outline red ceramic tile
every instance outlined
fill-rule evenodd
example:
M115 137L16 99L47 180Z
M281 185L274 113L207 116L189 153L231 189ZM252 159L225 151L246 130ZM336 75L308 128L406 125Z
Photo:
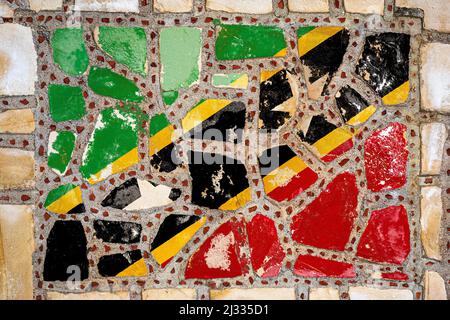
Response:
M365 143L365 150L364 154L365 164L365 169L368 189L375 191L379 191L396 189L402 187L406 182L406 169L408 154L408 150L406 149L407 143L405 136L406 126L400 123L394 122L383 128L372 133Z
M398 264L402 264L408 255L410 250L410 233L406 209L401 206L393 206L378 210L373 211L366 228L360 239L357 251L357 256L371 261Z
M345 278L352 278L356 277L354 266L351 264L342 262L334 261L312 256L308 255L300 255L295 263L294 268L294 274L305 277L322 277Z
M190 258L187 265L185 273L186 279L195 278L201 279L224 278L236 277L246 273L246 268L247 260L244 256L241 247L245 245L245 221L242 219L237 219L234 221L228 221L221 225L199 248Z
M279 274L285 254L279 241L277 231L274 223L271 219L260 214L256 214L253 218L247 225L247 231L251 256L251 261L254 272L263 278L276 276Z
M408 275L404 273L400 272L392 272L390 273L382 273L381 276L383 279L394 280L400 280L405 281L409 279Z
M303 244L331 250L344 250L345 246L348 241L357 213L356 209L358 201L357 199L358 191L356 184L356 178L352 173L344 172L336 177L316 199L300 213L294 216L291 225L291 231L293 240Z

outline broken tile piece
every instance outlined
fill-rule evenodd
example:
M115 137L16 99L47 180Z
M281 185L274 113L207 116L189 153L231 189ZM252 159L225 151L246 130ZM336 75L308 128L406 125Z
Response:
M355 268L352 264L336 261L321 258L309 255L300 255L297 259L294 266L294 274L305 277L311 277L315 278L320 277L343 278L356 278Z
M224 11L230 13L238 13L261 14L265 14L273 12L272 1L270 0L244 0L246 1L238 0L206 0L206 8L209 10L213 10Z
M436 272L426 270L424 276L424 300L447 300L447 296L445 282L443 278Z
M298 48L300 59L304 67L305 77L307 81L308 97L316 101L325 91L334 74L339 68L342 63L345 54L349 43L349 31L341 27L328 26L326 27L305 27L299 28L297 32L298 42Z
M190 288L168 288L166 289L151 289L143 290L142 295L142 300L196 300L197 294L197 290Z
M0 148L0 190L11 189L28 189L34 187L35 183L35 176L34 171L35 169L34 152L13 148Z
M248 237L252 267L255 273L262 278L272 277L276 277L279 273L281 269L283 260L286 255L280 243L274 221L260 214L258 214L253 217L251 221L246 224L246 229Z
M78 281L87 279L89 275L87 253L87 241L82 224L78 221L55 221L47 239L47 246L45 258L43 275L45 281L65 281L76 275Z
M210 299L213 300L257 300L261 301L266 300L295 300L295 288L247 288L249 289L241 288L226 288L228 289L216 290L210 290Z
M329 5L328 0L288 0L288 5L289 11L298 12L328 12L329 10Z
M258 158L261 175L263 179L265 193L271 198L279 202L286 201L290 201L312 185L318 179L318 175L290 148L286 145L279 146L265 150Z
M327 121L324 115L316 115L305 119L304 119L301 125L300 131L297 132L302 141L308 144L313 151L317 153L321 160L325 162L329 162L333 161L341 155L353 148L353 135L351 131L344 127L339 127Z
M247 260L241 247L245 245L245 221L239 217L228 221L219 226L208 239L206 239L203 243L188 260L185 272L185 278L190 279L194 278L199 279L230 278L240 276L247 273Z
M16 109L14 110L7 110L0 113L0 133L21 134L27 134L31 133L35 130L34 115L33 111L30 109Z
M424 175L438 175L441 170L444 148L445 141L447 140L447 131L445 123L428 123L422 125L421 132L421 173Z
M49 136L47 158L48 156L48 166L59 175L64 175L68 168L69 163L70 163L75 146L76 134L70 131L60 131L58 132L52 131Z
M396 7L419 8L424 11L424 27L427 29L433 29L442 32L450 33L450 12L445 9L448 5L448 0L435 0L431 1L415 0L396 0L395 3ZM441 60L444 56L440 56Z
M384 0L345 0L344 3L345 8L346 12L357 13L368 14L372 14L383 15L384 13Z
M190 133L191 138L220 141L227 141L237 143L242 142L242 136L245 125L246 108L244 103L240 102L235 102L228 100L210 99L202 100L189 111L182 120L183 133Z
M80 187L72 184L67 184L58 187L54 189L49 192L45 201L44 206L48 211L59 214L68 214L81 213L85 212L85 208L83 203L82 194Z
M355 126L365 123L376 111L376 107L370 104L356 91L349 86L345 86L338 91L335 97L336 104L342 117L346 123L350 125Z
M176 256L181 249L187 244L198 230L203 226L206 221L205 217L201 218L197 216L187 215L173 214L166 217L160 226L150 248L152 256L161 266L163 268L169 263L172 258Z
M62 8L62 0L29 0L30 8L32 10L38 12L38 11L49 10L57 10Z
M409 63L410 41L410 35L399 33L381 33L367 36L362 54L356 68L356 73L361 76L366 83L377 93L383 98L383 103L387 105L393 105L403 103L408 99L409 93Z
M259 128L266 129L278 129L295 114L297 104L298 94L297 85L292 74L285 69L281 69L279 70L262 70L260 77L261 84L260 86L259 119Z
M50 114L52 118L55 122L59 122L73 120L80 120L86 113L85 107L85 103L82 91L80 87L75 87L63 85L50 84L48 88L48 94Z
M182 164L176 156L176 151L174 143L180 136L180 133L176 131L174 126L169 122L165 114L161 113L153 116L150 121L150 133L149 148L150 164L156 171L169 173L173 171Z
M172 13L189 12L192 10L193 6L193 0L154 0L154 8L156 12L168 13Z
M87 11L110 12L128 12L139 13L139 0L75 0L75 11Z
M272 26L264 26L260 25L256 26L248 25L227 25L223 24L219 26L215 47L216 60L236 60L257 58L280 57L286 55L286 44L283 32L280 28Z
M101 26L96 28L94 33L95 39L100 48L118 62L129 67L131 71L141 74L144 77L147 73L148 68L147 61L147 42L145 30L143 28L133 27L115 27Z
M104 277L142 277L147 276L148 272L147 266L140 250L134 250L123 253L114 254L101 257L97 266L99 274Z
M110 207L127 211L140 210L149 209L170 204L181 196L181 190L163 185L158 185L151 182L135 178L131 178L112 190L105 199L100 203L104 207Z
M405 185L406 181L406 169L409 152L407 148L406 133L406 126L396 121L381 129L374 131L366 141L364 147L364 155L365 171L368 189L375 192L380 191L397 189Z
M421 215L420 219L421 231L421 237L422 243L426 256L432 259L441 260L442 258L440 251L440 247L441 225L443 214L442 192L441 188L433 186L421 188Z
M37 56L33 41L31 28L16 24L10 23L0 24L0 41L1 45L0 50L0 96L11 96L34 95L35 91L35 83L37 80Z
M249 74L241 73L233 73L229 74L214 74L212 78L212 85L216 87L230 88L241 89L247 89L249 80L248 75Z
M170 27L170 28L161 28L159 41L160 47L161 75L161 86L163 91L176 91L188 88L199 81L201 60L201 50L202 46L201 29L190 27Z
M9 6L7 2L1 3L0 4L0 17L7 18L12 18L14 15L14 10L13 8Z
M53 52L53 57L54 61L63 71L72 76L79 76L85 73L89 65L89 58L85 47L83 35L83 29L79 28L62 28L60 29L56 29L51 39L51 44Z
M96 125L83 154L80 171L84 179L86 179L92 184L96 183L105 179L110 175L118 173L139 162L137 147L138 141L137 133L138 127L137 115L132 112L112 108L108 108L101 111L97 119Z
M358 190L355 176L347 171L335 177L332 182L328 184L324 191L302 211L293 217L291 225L291 234L293 240L302 244L325 249L343 251L349 239L354 222L357 216Z
M98 220L94 220L93 224L95 232L95 237L105 242L116 243L128 244L135 243L139 243L141 238L142 226L138 223L119 221Z
M413 300L413 294L410 290L398 289L382 289L366 287L350 287L349 292L350 300Z
M88 86L97 94L128 102L142 102L144 98L134 82L106 68L92 67L90 70L88 78Z
M448 89L450 85L450 45L442 43L427 43L422 46L420 50L420 75L421 107L427 111L432 111L449 114L450 112L450 94ZM450 33L450 23L448 27ZM448 10L439 10L443 12Z
M378 210L373 211L366 228L361 236L357 251L357 256L374 262L389 263L401 265L407 257L410 251L410 232L408 218L406 210L402 205L398 206L392 206Z
M192 194L191 196L193 204L213 209L228 210L235 210L242 207L251 200L251 193L246 175L247 175L246 167L239 160L230 158L223 155L217 154L194 152L189 153L189 169L192 180Z
M309 292L309 300L340 300L339 297L339 292L337 289L330 287L325 287L323 288L311 288Z

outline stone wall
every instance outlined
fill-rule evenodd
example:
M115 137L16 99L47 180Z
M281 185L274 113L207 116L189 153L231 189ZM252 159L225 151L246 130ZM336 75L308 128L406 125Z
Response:
M0 0L0 299L296 299L303 300L408 299L423 300L448 299L449 285L448 247L450 171L450 26L448 1L390 0L102 0ZM198 124L217 130L230 129L233 134L225 139L190 138ZM222 154L235 162L221 166L192 164L195 154ZM268 172L261 159L269 148L283 162ZM169 157L173 148L181 159L181 164Z

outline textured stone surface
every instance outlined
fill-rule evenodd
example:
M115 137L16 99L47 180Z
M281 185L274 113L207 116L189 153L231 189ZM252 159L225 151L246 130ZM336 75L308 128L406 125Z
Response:
M349 287L349 295L351 300L413 300L413 294L410 290L396 289L382 289L366 287Z
M155 0L154 3L154 7L155 11L160 12L168 13L171 12L188 12L192 10L193 4L193 0Z
M75 9L83 11L90 11L111 12L139 12L139 0L75 0Z
M33 215L32 207L23 205L0 205L0 299L33 299L32 272L32 254L34 250Z
M206 5L207 9L212 10L218 10L233 13L242 13L261 14L268 13L272 12L272 0L207 0Z
M330 9L329 8L328 0L289 0L288 2L288 6L289 10L297 12L326 12Z
M430 123L428 124L424 124L421 129L421 173L425 175L438 175L441 170L442 161L444 149L444 145L447 139L448 134L445 123Z
M52 291L47 294L47 299L50 300L129 300L129 292L117 292L113 293L107 292L98 292L76 293L65 293Z
M442 190L438 187L423 187L421 190L421 216L420 220L421 226L421 235L422 243L426 256L430 258L439 260L442 258L440 250L441 221L443 213L442 200L441 196Z
M35 130L34 115L33 111L30 109L18 109L16 110L8 110L0 113L0 133L8 133L27 134L31 133Z
M309 292L309 300L339 300L339 294L338 290L334 288L329 287L327 288L311 288Z
M424 300L447 300L447 294L444 279L437 272L431 271L425 271L424 278Z
M175 288L173 289L150 289L142 291L142 299L145 300L196 300L196 289L181 288L177 289Z
M383 15L384 11L384 0L344 0L344 5L347 12L357 13L370 14L374 14Z
M210 291L210 299L213 300L295 300L295 292L294 288L255 288L253 289L235 289L213 290Z
M422 46L420 53L421 55L421 66L420 70L421 80L421 94L422 108L428 111L435 111L443 113L450 113L450 92L448 89L450 86L450 45L441 43L429 43Z
M35 82L37 79L37 58L32 36L31 28L22 26L17 24L8 24L0 24L0 42L2 45L0 48L0 96L8 95L12 96L31 95L35 93Z
M0 189L25 189L33 187L35 183L34 178L34 153L30 151L26 151L18 149L8 148L0 148Z
M437 30L443 32L450 32L450 12L448 9L448 0L435 0L431 1L419 0L396 0L395 4L397 7L418 8L423 9L425 14L424 19L424 24L426 29L432 29Z
M63 0L29 0L29 2L31 10L37 11L48 10L54 10L61 9Z
M9 17L13 17L14 14L14 10L6 3L2 2L1 4L0 2L0 17L4 17L8 18Z

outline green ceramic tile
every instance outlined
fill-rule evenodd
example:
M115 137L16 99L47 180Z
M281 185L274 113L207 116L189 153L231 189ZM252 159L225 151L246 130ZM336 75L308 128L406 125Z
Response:
M67 131L63 131L59 132L51 132L49 137L48 156L48 166L60 175L64 175L70 162L75 146L76 136L73 132Z
M82 91L80 87L75 87L63 85L59 85L51 84L48 89L48 93L50 112L52 119L57 122L72 120L78 120L82 118L86 113L85 108L85 102L83 96Z
M89 60L85 46L83 36L83 30L80 28L64 28L55 30L51 42L53 53L53 57L54 61L63 71L72 76L78 76L83 74L87 69L89 64Z

